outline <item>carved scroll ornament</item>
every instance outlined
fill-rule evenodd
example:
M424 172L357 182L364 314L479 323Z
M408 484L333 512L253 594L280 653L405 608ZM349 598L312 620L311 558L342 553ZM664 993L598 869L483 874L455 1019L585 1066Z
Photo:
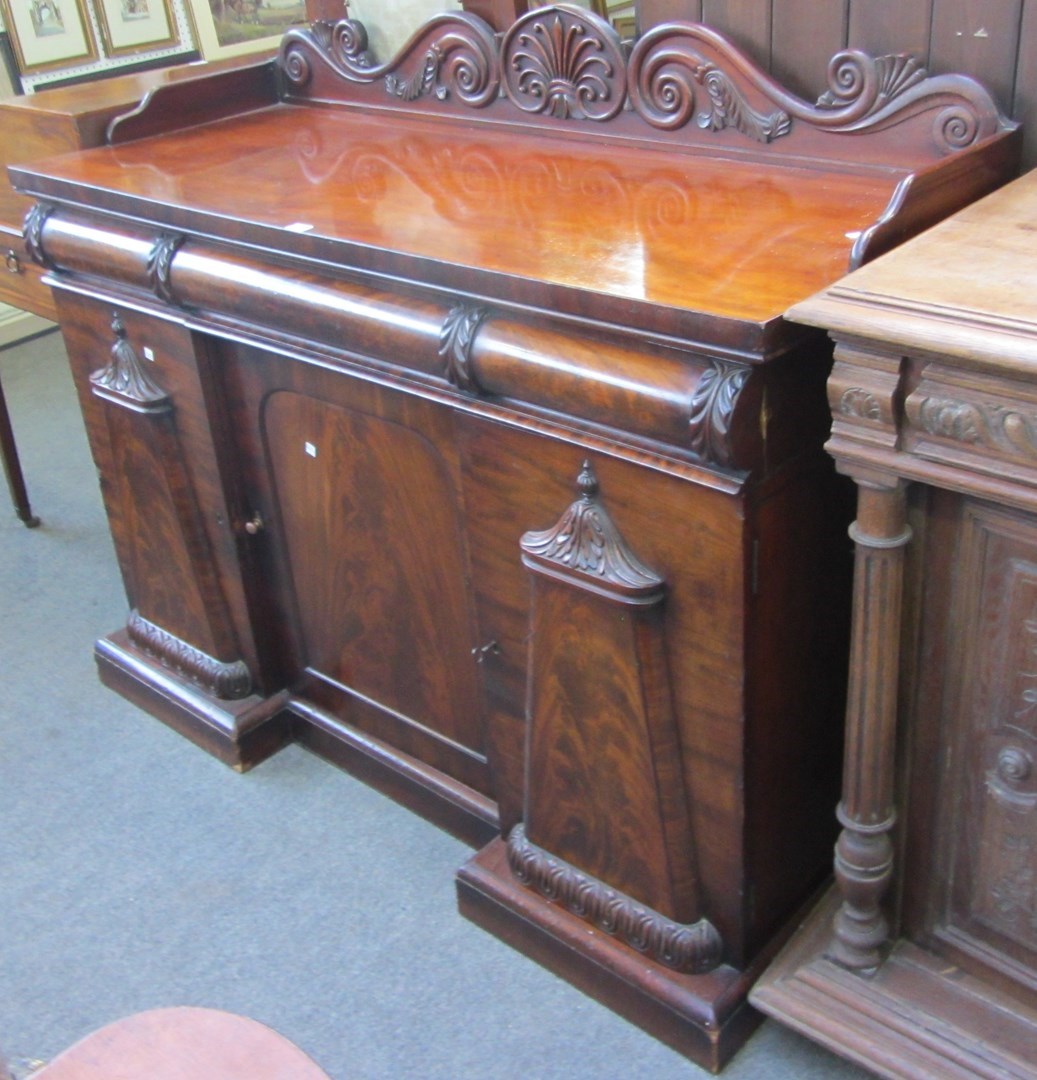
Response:
M1037 460L1037 413L987 402L975 402L937 396L914 394L907 400L906 409L911 424L930 435L1009 454L1032 461Z
M369 52L364 25L351 19L290 30L283 38L280 64L292 91L337 101L351 87L382 85L382 100L457 104L477 109L500 105L558 120L603 122L621 118L631 132L630 113L658 131L676 131L690 124L706 132L737 131L748 140L764 144L792 134L797 123L821 132L844 133L879 130L922 113L932 113L932 139L939 154L960 150L1006 126L988 93L971 79L956 75L931 77L915 58L904 54L874 58L858 50L841 51L829 62L827 90L813 104L790 93L720 34L698 23L667 23L644 34L627 56L619 37L607 21L582 8L554 4L526 13L500 37L479 17L460 12L435 15L390 62L377 64Z
M441 330L438 352L445 365L448 380L462 390L475 393L480 389L471 368L471 351L478 328L489 313L488 309L461 303L450 310Z
M43 228L47 219L56 210L53 205L39 201L33 205L27 213L23 225L23 233L27 252L35 263L49 269L55 269L54 265L45 253L42 242Z

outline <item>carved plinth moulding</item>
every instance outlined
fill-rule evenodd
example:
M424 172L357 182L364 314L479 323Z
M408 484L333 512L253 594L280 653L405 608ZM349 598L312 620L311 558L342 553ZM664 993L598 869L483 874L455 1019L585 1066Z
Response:
M187 678L218 698L226 700L238 700L248 696L252 689L251 675L245 661L222 662L178 638L146 619L135 609L131 614L126 629L131 641L141 650L177 674Z
M99 396L134 411L163 414L171 410L170 398L148 373L136 351L127 339L127 330L121 319L115 314L111 326L115 339L110 351L110 358L107 365L90 376L93 392Z
M722 941L715 927L705 917L692 924L677 923L543 850L528 840L521 822L512 829L507 842L508 864L516 879L545 898L667 967L680 972L698 974L712 970L721 962Z
M599 123L636 116L657 133L691 128L705 132L737 131L747 141L763 145L794 134L797 125L819 132L843 134L882 129L924 113L932 116L932 139L936 153L952 153L998 131L1004 122L991 98L979 84L963 76L930 76L915 58L903 54L875 58L854 49L838 53L828 65L828 88L814 104L793 95L721 35L704 25L670 22L643 34L628 54L609 21L578 7L554 5L530 10L499 36L479 17L458 11L436 15L388 62L377 64L369 51L366 31L359 21L348 19L288 31L282 42L280 63L291 93L343 100L359 88L378 88L384 99L425 107L513 110L555 121Z

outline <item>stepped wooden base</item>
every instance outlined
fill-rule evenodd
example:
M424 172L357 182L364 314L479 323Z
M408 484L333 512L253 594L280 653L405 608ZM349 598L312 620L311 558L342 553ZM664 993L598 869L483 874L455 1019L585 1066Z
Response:
M909 942L900 939L873 977L858 976L824 959L839 898L833 888L759 981L751 995L754 1006L817 1042L884 1077L918 1080L1037 1079L1037 1012L1023 1008L1018 1000Z
M95 657L102 682L233 768L244 772L282 748L290 739L291 727L287 694L281 693L265 699L254 695L238 700L220 700L185 682L160 664L133 647L125 631L118 631L95 643Z
M497 838L460 868L457 881L459 905L462 914L703 1067L717 1073L763 1020L748 1004L746 995L758 970L741 972L724 965L705 975L682 975L663 967L519 884L509 871L504 842Z
M125 631L118 631L99 641L94 650L102 682L237 771L247 771L293 741L341 768L475 848L487 843L498 831L496 803L423 762L283 691L266 699L252 695L237 702L214 698L134 647Z

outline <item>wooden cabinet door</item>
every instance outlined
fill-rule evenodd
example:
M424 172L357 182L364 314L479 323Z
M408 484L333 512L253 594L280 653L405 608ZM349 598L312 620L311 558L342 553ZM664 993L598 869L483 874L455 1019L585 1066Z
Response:
M906 860L909 912L922 922L921 931L943 952L966 966L982 965L983 973L1014 990L1025 989L1032 1005L1037 1003L1037 530L1027 515L942 493L934 498L934 529L928 547L945 551L929 564L940 568L927 592L922 664L941 664L943 686L934 701L923 691L918 706L922 721L916 739L916 777L907 801L921 804L910 825L914 849ZM930 848L931 873L915 875ZM949 596L945 611L937 596Z
M265 576L274 596L272 616L281 622L287 679L293 691L343 720L478 791L489 794L477 660L479 641L471 603L462 496L451 410L441 404L377 384L348 372L229 344L223 350L224 375L245 466L246 483L263 526Z

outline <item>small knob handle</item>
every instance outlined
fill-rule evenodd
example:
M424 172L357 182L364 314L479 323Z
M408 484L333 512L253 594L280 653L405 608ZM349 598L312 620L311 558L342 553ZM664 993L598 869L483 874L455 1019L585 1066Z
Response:
M497 655L501 652L497 640L493 640L486 644L474 648L470 651L479 664L483 663L487 656L492 655Z
M247 521L244 525L244 529L247 534L254 536L261 532L264 528L265 524L260 514L256 512L251 520Z
M13 249L9 249L6 254L6 267L9 272L13 274L18 274L22 272L22 267L20 259L18 255Z

